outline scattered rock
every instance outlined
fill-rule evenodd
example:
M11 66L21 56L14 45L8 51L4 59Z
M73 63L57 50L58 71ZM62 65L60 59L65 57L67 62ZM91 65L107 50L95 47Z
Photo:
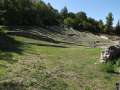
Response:
M104 39L108 40L109 38L105 36L101 35L100 37L103 39Z

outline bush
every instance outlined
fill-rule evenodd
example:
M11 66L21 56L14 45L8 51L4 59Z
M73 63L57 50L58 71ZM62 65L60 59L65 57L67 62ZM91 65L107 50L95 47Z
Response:
M115 67L113 63L111 62L107 62L109 63L103 64L101 66L102 71L109 73L114 73Z
M115 66L114 64L115 70L113 70L117 73L120 73L120 59L116 60Z
M116 66L119 67L120 67L120 60L119 58L116 62Z
M120 73L120 59L116 59L114 60L113 60L110 62L105 63L100 65L101 70L108 73Z

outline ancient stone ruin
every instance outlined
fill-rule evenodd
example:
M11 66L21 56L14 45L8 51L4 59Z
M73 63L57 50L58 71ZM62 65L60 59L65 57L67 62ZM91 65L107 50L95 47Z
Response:
M116 58L120 57L120 45L114 45L116 46L111 46L107 48L104 49L101 53L100 62L102 63L109 62L107 61L118 59Z

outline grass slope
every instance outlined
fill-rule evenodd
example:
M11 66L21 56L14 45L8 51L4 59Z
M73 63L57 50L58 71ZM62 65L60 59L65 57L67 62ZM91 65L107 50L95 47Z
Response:
M90 48L79 46L73 46L65 45L65 47L60 47L56 44L51 43L32 39L20 37L13 37L19 42L23 43L22 47L20 47L24 50L20 53L12 52L5 52L1 51L1 54L6 56L10 54L11 56L8 57L8 61L4 58L3 57L0 61L0 73L1 77L0 86L0 90L28 90L114 90L115 86L114 86L116 82L120 80L119 75L111 74L109 74L103 71L101 71L100 67L101 65L97 63L99 59L100 52L100 48ZM34 43L25 42L30 41Z

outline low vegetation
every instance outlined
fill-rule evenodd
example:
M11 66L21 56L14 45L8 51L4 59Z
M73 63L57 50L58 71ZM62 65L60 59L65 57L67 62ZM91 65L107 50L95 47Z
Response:
M101 65L101 70L109 73L118 73L119 75L120 71L120 60L118 59L114 60L113 60L104 64Z
M9 52L4 52L3 56L4 55L9 56L0 60L1 65L0 72L1 78L0 85L0 89L3 90L7 90L8 88L11 90L33 90L33 89L37 90L41 89L42 90L70 90L85 90L91 90L95 89L108 90L113 90L115 86L116 81L119 81L119 75L108 73L107 72L111 72L111 70L106 70L108 71L101 70L101 64L98 63L99 61L100 48L91 48L80 46L73 46L66 48L50 46L51 47L46 46L42 46L38 44L36 44L24 43L24 39L25 40L30 40L35 43L39 43L44 44L45 42L40 41L34 42L37 40L15 36L14 39L24 44L20 47L24 50L20 52L22 53L13 52L15 51ZM47 44L50 45L49 41ZM106 67L109 68L109 67L110 66ZM2 51L1 54L3 53ZM11 56L8 55L10 54Z

